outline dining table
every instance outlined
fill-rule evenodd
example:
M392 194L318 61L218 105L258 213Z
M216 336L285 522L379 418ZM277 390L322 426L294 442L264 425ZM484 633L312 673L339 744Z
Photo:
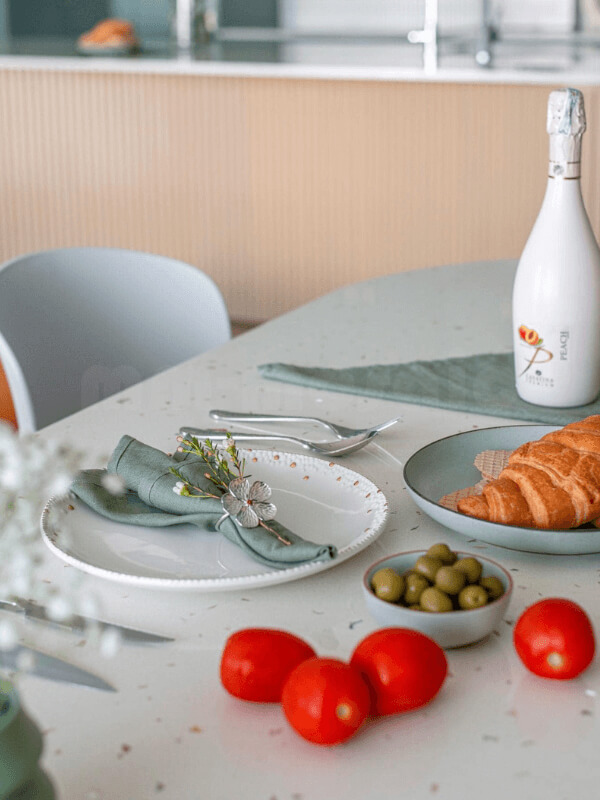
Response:
M600 662L597 658L580 677L564 681L541 678L526 670L513 645L514 623L528 606L545 597L567 597L582 606L600 631L600 553L561 555L529 552L489 543L441 525L416 505L403 482L403 467L411 455L432 441L477 429L520 424L519 420L266 380L258 365L277 362L318 367L358 367L512 351L511 294L516 261L496 260L404 271L345 286L254 328L224 344L86 408L36 433L40 441L58 441L81 450L85 468L102 468L124 433L163 451L173 452L180 426L223 427L208 416L211 409L315 416L360 429L396 416L401 420L355 453L334 458L311 454L313 461L346 469L373 484L385 498L385 519L365 545L325 568L276 581L227 581L228 560L235 546L226 541L206 558L216 559L224 579L197 585L128 580L126 568L117 579L64 560L40 540L37 579L58 587L68 574L81 578L81 589L95 596L102 619L172 637L173 641L148 646L125 641L107 654L85 636L25 622L26 635L33 644L101 677L117 690L106 692L55 682L24 672L17 680L23 703L44 733L43 766L63 800L363 800L461 800L465 798L559 800L595 796L600 780ZM335 746L319 746L302 739L287 723L279 703L253 703L233 698L221 685L219 673L222 650L230 634L247 627L287 630L308 642L318 654L347 662L360 640L382 626L369 613L361 587L365 571L376 561L400 551L424 550L439 542L498 562L509 571L515 585L505 617L487 638L468 646L445 650L449 673L437 697L420 709L370 720L350 740ZM251 446L280 453L292 463L308 454L292 442ZM302 492L315 491L306 480L298 489L288 527L302 511ZM229 424L233 431L274 431L274 425ZM172 310L175 336L177 315L195 313L183 303ZM102 530L103 519L89 536Z

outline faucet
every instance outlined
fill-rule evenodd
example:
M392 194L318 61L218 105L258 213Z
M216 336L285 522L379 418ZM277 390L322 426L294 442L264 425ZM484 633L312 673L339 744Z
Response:
M438 65L438 21L439 17L438 10L438 0L425 0L425 9L423 30L410 31L407 36L409 43L423 44L423 64L425 72L432 72L436 70Z
M218 28L219 0L175 0L175 9L173 25L177 47L180 51L190 51L201 40L206 41L214 37Z
M500 39L500 34L497 14L498 8L494 8L499 0L481 0L481 20L475 52L475 60L478 65L484 67L491 67L493 58L493 44ZM573 0L573 25L572 29L573 59L578 60L581 56L578 38L584 30L583 0Z
M476 45L475 60L478 65L484 67L491 67L493 54L492 45L498 38L498 31L494 19L494 15L492 7L492 0L482 0L481 7L481 21L478 39Z

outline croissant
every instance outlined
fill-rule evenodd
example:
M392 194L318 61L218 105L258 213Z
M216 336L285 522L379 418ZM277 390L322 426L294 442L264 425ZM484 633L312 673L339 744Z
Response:
M484 520L511 525L544 529L563 529L577 527L600 517L600 414L569 424L559 430L545 435L540 440L523 444L510 455L507 466L501 471L499 477L486 485L481 494L464 498L456 506L461 513Z
M139 43L133 25L129 21L111 18L99 22L89 31L79 36L77 42L79 49L90 50L108 48L117 48L121 47L136 48Z

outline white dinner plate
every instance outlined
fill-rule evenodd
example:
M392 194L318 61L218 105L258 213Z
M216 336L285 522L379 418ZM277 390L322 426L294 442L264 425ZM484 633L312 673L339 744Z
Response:
M543 425L518 425L474 430L438 440L422 448L411 456L404 466L404 479L408 490L416 504L432 518L443 525L461 534L492 544L516 550L545 554L567 555L600 553L600 530L593 528L583 528L567 530L545 530L517 527L476 519L443 507L438 502L440 498L457 490L475 485L481 478L481 474L474 466L475 455L483 451L501 449L512 450L526 442L535 440L560 427Z
M364 549L380 535L387 521L388 507L384 494L367 478L338 464L301 455L270 451L240 450L253 480L261 479L272 488L272 498L278 509L276 519L299 536L320 544L333 544L339 549L335 559L279 569L266 568L220 534L203 532L191 524L162 528L148 528L112 522L97 514L76 498L69 498L71 510L62 515L52 515L52 509L62 498L49 499L42 514L41 525L43 539L52 552L68 563L86 572L118 582L146 587L187 590L218 591L258 587L291 581L334 567Z

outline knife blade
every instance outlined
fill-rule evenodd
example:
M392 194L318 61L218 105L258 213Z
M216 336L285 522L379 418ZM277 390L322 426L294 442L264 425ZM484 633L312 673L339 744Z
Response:
M20 670L25 674L30 674L54 681L72 684L105 691L116 692L115 688L104 680L90 672L61 659L38 650L27 645L20 644L9 650L0 650L0 669ZM21 659L26 653L34 657L31 666L25 670L21 670Z
M51 617L46 607L31 600L17 597L10 600L0 600L0 611L7 611L24 615L27 619L31 619L74 632L82 632L87 624L94 624L102 631L111 628L117 630L125 641L143 643L154 643L175 641L173 638L142 631L118 624L106 623L92 618L74 614L64 621L55 619Z

